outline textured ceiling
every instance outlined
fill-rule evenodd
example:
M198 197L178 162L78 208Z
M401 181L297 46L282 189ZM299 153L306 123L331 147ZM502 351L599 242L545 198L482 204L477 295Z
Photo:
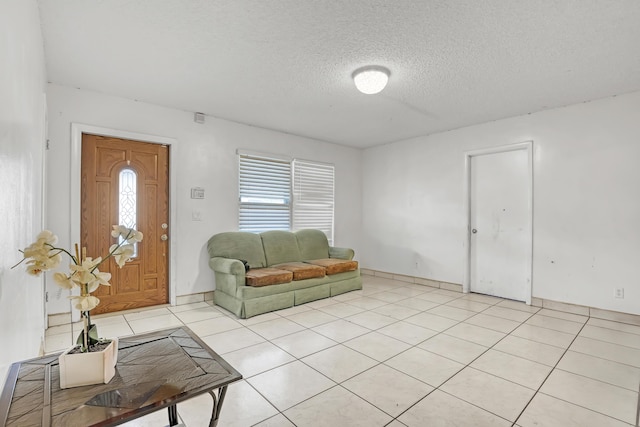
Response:
M366 147L598 98L640 90L640 0L249 0L40 0L48 78L53 83L111 94L356 147ZM378 96L357 93L350 75L357 68L372 64L385 66L392 71L388 87Z

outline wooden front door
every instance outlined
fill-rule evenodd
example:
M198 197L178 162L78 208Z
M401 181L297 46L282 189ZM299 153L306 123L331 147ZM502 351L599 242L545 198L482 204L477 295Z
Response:
M105 257L110 247L117 240L111 236L112 225L123 225L137 229L144 234L143 241L137 244L136 255L121 270L112 259L100 266L100 271L111 272L111 286L102 286L92 294L100 299L100 303L91 313L98 314L168 303L168 197L168 163L169 157L168 146L95 135L82 134L81 187L81 245L87 248L87 255L94 258L100 256Z

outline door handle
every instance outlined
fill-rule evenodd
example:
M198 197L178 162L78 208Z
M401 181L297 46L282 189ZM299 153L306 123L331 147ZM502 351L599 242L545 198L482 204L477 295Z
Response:
M477 232L477 228L476 230L475 228L470 231L474 234L478 233Z
M168 238L167 234L162 234L160 237L161 240L164 241L168 240Z

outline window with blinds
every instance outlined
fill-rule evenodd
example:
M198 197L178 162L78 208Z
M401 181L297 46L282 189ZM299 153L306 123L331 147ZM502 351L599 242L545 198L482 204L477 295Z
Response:
M334 165L326 164L297 159L292 162L275 156L252 154L239 151L239 230L257 233L270 230L297 230L310 228L322 230L327 236L329 243L333 245L334 199Z
M334 166L331 165L295 159L293 163L293 194L292 227L293 231L306 228L319 229L326 234L330 245L333 245L334 199Z
M271 230L291 230L291 166L290 161L276 158L263 157L246 154L239 154L239 230L256 233Z

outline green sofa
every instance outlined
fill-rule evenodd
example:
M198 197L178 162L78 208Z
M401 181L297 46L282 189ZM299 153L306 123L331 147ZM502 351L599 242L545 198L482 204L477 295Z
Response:
M324 233L318 230L307 229L295 232L281 231L269 231L258 234L243 232L226 232L215 235L208 240L209 266L215 273L216 286L214 298L216 304L232 312L239 318L247 318L260 314L293 306L355 290L362 289L362 279L356 262L350 262L356 269L317 277L264 286L247 286L244 261L250 266L249 275L268 267L277 268L288 263L312 263L316 260L340 263L337 259L352 260L354 253L353 249L330 247Z

